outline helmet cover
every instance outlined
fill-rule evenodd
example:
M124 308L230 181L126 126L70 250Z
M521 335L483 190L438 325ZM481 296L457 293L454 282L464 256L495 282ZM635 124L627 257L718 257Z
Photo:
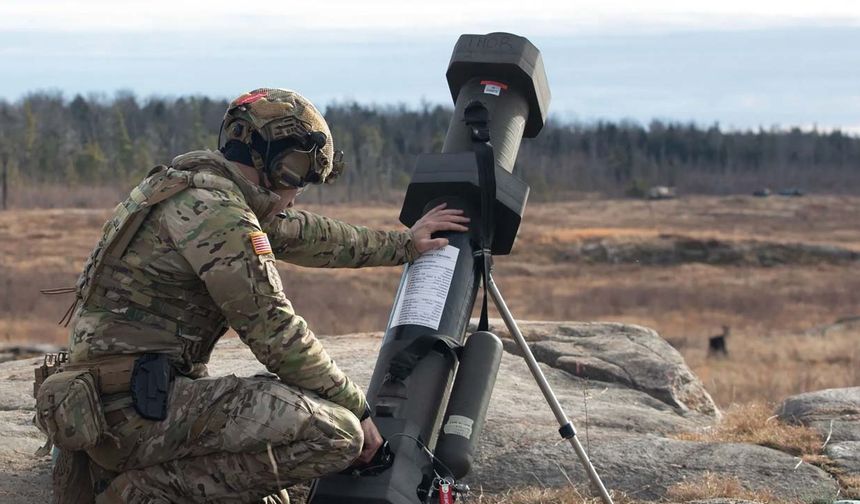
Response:
M231 102L225 114L223 128L228 140L237 140L250 146L256 167L268 176L272 184L278 187L300 187L308 183L332 182L344 168L342 154L334 151L330 130L323 116L311 102L295 91L275 88L260 88L239 96ZM268 167L262 159L271 145L282 145L288 140L292 150L306 153L310 158L310 166L297 168L278 161L291 157L274 155ZM254 146L254 132L265 142L265 150Z

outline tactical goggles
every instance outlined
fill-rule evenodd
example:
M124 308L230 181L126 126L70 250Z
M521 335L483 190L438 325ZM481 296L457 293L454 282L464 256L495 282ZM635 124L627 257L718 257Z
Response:
M320 150L326 143L326 136L321 132L312 132L299 139L295 137L266 143L266 158L270 160L266 164L266 173L271 184L276 188L286 189L303 187L309 184L321 184L327 168L320 163L327 163ZM344 170L343 151L333 151L334 157L331 161L332 167L327 176L325 182L333 181ZM257 141L262 144L262 139L257 135ZM270 157L270 151L275 153Z
M300 188L309 183L317 183L321 180L317 169L316 154L317 147L314 147L308 150L286 149L275 157L270 164L273 181L276 185L282 186L283 185Z

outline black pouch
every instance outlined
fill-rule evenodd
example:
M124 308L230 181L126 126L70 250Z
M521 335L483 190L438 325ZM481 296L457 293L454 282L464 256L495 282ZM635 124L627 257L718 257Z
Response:
M143 418L154 420L163 420L167 417L169 392L173 371L167 355L161 354L148 353L140 356L135 362L131 380L131 394L134 408Z

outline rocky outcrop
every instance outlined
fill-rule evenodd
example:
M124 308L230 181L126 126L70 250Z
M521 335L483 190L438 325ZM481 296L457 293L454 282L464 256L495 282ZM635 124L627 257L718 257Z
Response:
M702 481L708 473L736 478L749 490L771 492L785 502L833 498L839 489L831 477L821 469L805 464L797 467L797 458L765 447L743 444L704 443L670 439L654 434L618 433L601 433L595 428L590 435L590 457L607 487L644 501L661 500L672 485L687 481ZM486 491L505 487L515 480L519 485L564 486L569 476L576 483L586 484L587 477L569 445L560 443L552 436L528 435L531 429L549 429L548 422L533 426L500 426L496 424L489 430L483 445L478 470L470 478L473 487L479 485ZM521 442L505 447L496 443L511 435L523 436Z
M679 353L653 330L636 325L611 323L559 322L524 322L519 324L522 332L527 336L531 350L538 361L557 369L565 371L579 378L618 384L647 394L675 409L682 415L692 412L718 418L719 411L701 382L690 370ZM521 351L500 320L493 319L490 330L503 337L506 351L519 355Z
M608 487L644 501L664 498L668 487L683 481L695 481L712 472L735 477L749 489L767 489L784 500L833 498L838 486L827 473L806 463L798 467L796 458L775 450L753 445L708 443L676 440L672 435L714 424L718 415L712 401L679 356L652 331L639 327L614 324L522 323L527 336L542 361L543 371L578 431L578 435ZM571 446L558 438L558 425L521 357L505 352L492 398L475 468L467 482L475 489L493 493L513 487L533 485L557 486L568 485L568 478L586 487L587 479ZM42 443L41 435L32 426L31 376L38 359L0 363L0 501L13 494L19 504L44 502L49 484L48 461L31 455ZM375 333L322 338L331 355L360 385L368 384L382 336ZM238 339L220 341L212 358L211 374L253 374L263 369Z
M34 412L32 392L33 369L37 362L41 364L41 359L27 359L0 364L0 502L14 502L22 504L50 502L50 459L34 457L33 453L44 444L44 438L32 423Z

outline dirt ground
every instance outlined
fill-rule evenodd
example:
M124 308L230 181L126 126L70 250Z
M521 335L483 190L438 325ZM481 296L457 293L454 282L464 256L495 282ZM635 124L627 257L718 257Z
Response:
M664 201L610 200L583 195L570 202L533 204L527 210L513 254L496 259L496 280L517 318L536 320L602 320L635 323L655 328L681 352L720 405L775 400L803 391L860 384L860 331L856 323L833 324L838 320L860 316L860 277L856 260L830 262L813 260L769 266L688 261L659 265L574 260L571 253L590 240L605 239L636 245L668 236L725 242L818 245L860 254L860 197L841 196L773 197L690 197ZM56 324L72 300L72 296L43 296L39 289L72 286L82 262L97 239L108 210L49 209L0 211L0 342L65 342L67 330ZM400 274L400 268L376 268L360 270L312 270L281 263L286 294L317 333L330 334L384 329ZM397 229L399 208L393 205L323 207L308 205L309 210L376 228ZM722 325L731 326L727 357L708 357L708 337L719 333Z

